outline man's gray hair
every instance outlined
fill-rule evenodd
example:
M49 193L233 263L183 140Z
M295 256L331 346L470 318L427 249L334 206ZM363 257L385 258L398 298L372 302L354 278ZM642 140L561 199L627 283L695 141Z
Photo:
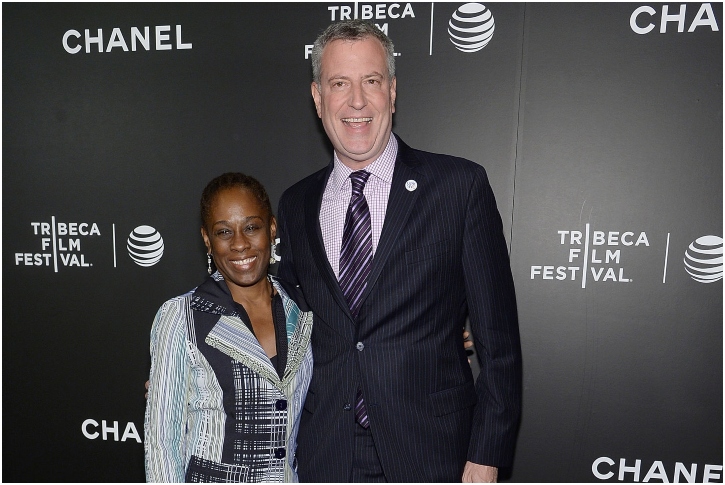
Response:
M380 41L386 52L389 81L395 77L395 68L394 47L390 38L371 22L357 19L337 22L330 25L319 35L314 44L312 51L312 59L313 81L319 85L321 81L321 59L324 48L331 42L337 40L355 41L362 40L367 37L372 37Z

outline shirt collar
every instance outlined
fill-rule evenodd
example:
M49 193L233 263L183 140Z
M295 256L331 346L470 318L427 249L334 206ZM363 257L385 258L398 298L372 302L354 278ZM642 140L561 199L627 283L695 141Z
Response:
M382 181L390 185L392 184L393 173L398 150L398 143L395 135L391 133L390 137L385 149L377 159L363 169ZM334 152L333 162L334 164L332 173L330 179L334 192L339 192L349 177L350 174L354 171L341 162L336 152Z
M221 274L218 270L206 278L203 283L194 290L191 305L192 309L207 313L234 316L239 316L234 307L234 303L230 292Z

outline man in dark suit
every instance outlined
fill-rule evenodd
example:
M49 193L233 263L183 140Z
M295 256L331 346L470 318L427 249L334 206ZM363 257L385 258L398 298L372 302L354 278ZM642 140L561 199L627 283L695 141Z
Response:
M498 467L511 465L520 411L521 389L521 355L514 288L500 216L484 168L468 160L411 149L392 132L392 116L395 110L396 82L392 42L372 24L357 20L334 23L317 39L313 52L313 82L311 87L316 109L335 151L331 165L294 185L283 194L278 212L284 252L278 276L299 285L315 316L312 339L314 371L299 430L298 469L301 481L392 481L397 482L496 481ZM481 370L475 384L462 343L461 331L469 317Z

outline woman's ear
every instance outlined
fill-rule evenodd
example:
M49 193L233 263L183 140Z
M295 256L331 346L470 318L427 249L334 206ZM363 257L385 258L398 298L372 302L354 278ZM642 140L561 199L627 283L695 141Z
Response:
M205 245L207 249L207 254L211 254L212 252L211 244L206 230L202 225L201 230L201 234Z

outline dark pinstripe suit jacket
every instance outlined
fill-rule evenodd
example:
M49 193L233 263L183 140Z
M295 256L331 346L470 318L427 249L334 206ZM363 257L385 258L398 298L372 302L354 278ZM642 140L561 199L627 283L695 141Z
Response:
M460 481L465 460L495 466L510 466L520 412L521 390L521 360L515 294L500 216L484 168L468 160L411 149L399 139L399 148L384 225L357 321L352 318L324 250L319 221L320 200L333 164L299 182L285 192L278 207L283 252L279 276L300 285L305 298L315 315L312 339L314 370L301 422L297 453L300 481L349 481L353 452L354 418L352 408L357 387L362 387L378 453L387 479L396 482ZM475 384L462 343L462 329L469 316L482 372ZM410 179L418 184L412 192L404 187Z

